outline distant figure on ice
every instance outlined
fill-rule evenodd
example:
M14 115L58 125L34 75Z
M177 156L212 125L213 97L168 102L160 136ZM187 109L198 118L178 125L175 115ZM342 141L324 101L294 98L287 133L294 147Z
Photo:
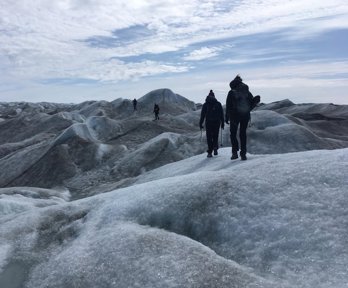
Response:
M155 103L154 106L153 114L154 112L155 114L155 120L159 120L159 109L160 111L159 105Z
M137 109L137 100L134 98L133 102L132 100L133 104L133 108L135 112Z
M239 145L236 134L237 136L238 125L240 130L239 134L240 140L240 154L241 160L247 160L246 153L247 151L246 146L247 140L246 131L250 117L250 112L256 105L260 100L260 96L254 96L250 93L248 85L244 84L242 79L238 74L230 83L230 87L231 89L228 94L226 101L226 113L225 120L228 125L230 120L230 136L232 147L232 155L231 160L238 158Z
M201 130L203 129L203 123L205 119L206 135L208 148L207 153L207 157L212 157L212 153L214 150L214 155L218 155L218 139L220 127L224 130L224 120L223 109L221 103L216 100L214 92L210 90L209 94L206 98L205 102L202 107L199 125Z

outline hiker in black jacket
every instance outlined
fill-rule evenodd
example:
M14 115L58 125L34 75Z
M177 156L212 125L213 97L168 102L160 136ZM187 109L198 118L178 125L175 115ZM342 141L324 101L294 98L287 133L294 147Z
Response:
M230 83L230 87L231 89L228 94L226 101L226 113L225 120L228 125L230 120L230 136L232 147L232 155L231 160L238 158L239 144L236 136L239 125L240 133L239 132L240 139L240 146L241 150L240 154L241 160L247 160L246 153L246 141L247 143L246 131L250 117L250 112L256 104L254 104L253 95L249 91L248 85L244 84L241 77L238 74ZM256 96L256 98L260 99L260 96Z
M206 98L206 100L202 107L200 121L199 123L201 131L203 128L203 123L205 119L206 134L207 142L208 146L207 157L212 157L212 153L214 150L214 155L218 155L218 139L220 127L224 130L224 120L223 109L221 103L216 100L214 93L211 89L209 94Z
M158 104L156 103L154 104L154 108L153 112L155 115L155 120L159 120L159 111L160 109Z

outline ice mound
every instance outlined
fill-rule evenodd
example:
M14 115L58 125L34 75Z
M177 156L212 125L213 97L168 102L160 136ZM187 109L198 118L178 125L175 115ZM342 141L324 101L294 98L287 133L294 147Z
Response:
M348 180L344 171L348 171L348 156L347 149L329 151L325 150L263 156L248 155L249 161L233 161L229 159L230 149L220 149L219 156L208 159L203 154L167 165L138 176L138 184L111 192L80 200L27 211L0 219L0 255L4 255L1 263L0 285L4 285L13 271L17 272L17 279L24 279L15 287L65 287L69 285L88 287L176 287L180 286L191 287L344 287L348 280L346 269L348 262L348 252L345 245L347 237L346 225Z

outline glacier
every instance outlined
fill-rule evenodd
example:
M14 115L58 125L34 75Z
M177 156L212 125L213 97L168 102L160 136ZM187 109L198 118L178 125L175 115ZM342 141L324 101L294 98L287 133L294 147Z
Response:
M348 279L347 220L348 179L343 171L348 171L348 149L324 150L272 155L250 155L247 162L229 160L230 148L222 148L218 157L208 159L200 155L166 165L139 176L133 185L106 193L70 202L62 199L52 206L52 196L39 200L43 202L38 208L35 199L35 192L20 195L33 205L19 211L15 206L1 217L0 233L1 269L0 283L6 283L12 269L16 269L16 276L26 281L26 287L264 287L345 287ZM6 193L1 189L0 211L20 194L14 189L6 188ZM24 202L18 198L18 205Z
M347 287L348 275L347 215L348 211L348 110L346 105L320 104L295 104L288 100L262 105L253 112L248 134L248 161L230 160L231 153L228 126L221 133L219 155L210 159L206 158L205 136L198 128L199 106L166 88L149 92L138 100L138 111L134 113L130 99L117 99L113 102L101 101L89 101L79 104L31 103L0 103L0 287L10 288L57 287L283 287L318 288ZM155 100L163 109L159 121L153 122L152 108Z

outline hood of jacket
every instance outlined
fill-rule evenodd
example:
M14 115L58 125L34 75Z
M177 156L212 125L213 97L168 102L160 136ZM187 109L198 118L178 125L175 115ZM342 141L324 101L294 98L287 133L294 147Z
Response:
M248 85L245 84L245 83L238 81L234 83L231 83L234 81L231 81L230 85L231 89L232 90L245 91L245 90L249 91L249 89Z
M205 102L205 103L210 104L216 103L217 101L217 99L216 98L211 96L207 96Z
M241 79L236 77L235 79L231 81L229 85L230 85L230 87L232 90L239 86L240 84L244 84Z

